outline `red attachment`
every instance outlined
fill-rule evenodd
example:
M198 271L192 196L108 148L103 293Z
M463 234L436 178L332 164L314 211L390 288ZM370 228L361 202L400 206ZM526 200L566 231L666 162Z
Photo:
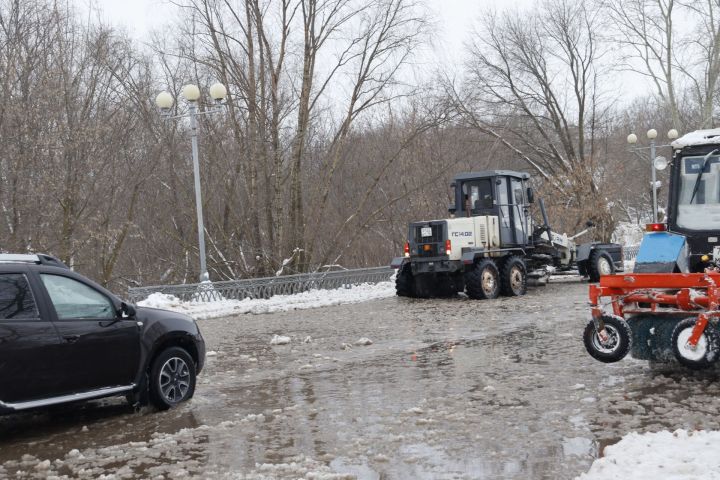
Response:
M645 274L639 273L602 276L599 285L591 285L589 289L589 297L593 319L602 316L601 297L610 297L614 314L624 318L625 314L649 312L656 314L671 314L681 312L696 312L697 320L688 343L693 346L697 344L711 317L720 317L718 309L720 302L720 273L713 273L671 274Z
M646 231L651 232L660 232L668 230L666 224L662 223L649 223L651 224L646 224Z
M708 317L705 313L701 313L698 318L693 328L691 335L688 340L688 344L693 347L697 346L699 340L703 333L708 322Z

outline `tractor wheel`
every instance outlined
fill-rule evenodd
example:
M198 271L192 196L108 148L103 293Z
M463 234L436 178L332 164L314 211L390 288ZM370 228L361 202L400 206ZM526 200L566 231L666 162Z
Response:
M416 282L413 276L410 263L404 263L398 271L396 278L396 293L398 296L411 297L417 297L416 286Z
M616 362L624 358L630 350L631 344L631 330L627 322L622 318L612 315L606 315L602 316L608 338L606 342L602 341L596 332L594 322L591 320L585 328L583 336L584 344L586 349L591 356L597 360L606 363L611 363Z
M521 256L510 256L503 262L500 274L501 284L501 293L506 296L520 296L525 294L527 290L527 271L525 262Z
M683 320L678 323L672 333L672 342L673 352L678 361L683 365L689 368L697 370L708 368L718 359L720 336L713 325L708 324L694 349L687 344L696 321L696 317L692 317Z
M601 275L610 275L616 272L611 256L603 249L598 249L591 252L588 262L588 272L590 282L599 282Z
M473 299L493 299L498 297L500 293L500 278L498 269L494 261L488 257L477 262L472 269L465 274L465 282L466 292L469 297Z

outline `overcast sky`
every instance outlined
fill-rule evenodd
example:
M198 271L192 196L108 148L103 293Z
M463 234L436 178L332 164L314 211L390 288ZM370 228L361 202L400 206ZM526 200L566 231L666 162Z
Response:
M463 42L471 28L473 21L480 17L488 8L505 8L516 5L525 6L532 3L532 0L423 0L437 16L438 26L439 47L452 52L456 52L462 49ZM142 39L151 29L159 27L172 18L177 8L166 0L73 0L83 10L87 10L89 5L93 4L98 6L102 11L105 19L118 26L124 26L135 38Z
M430 9L437 25L436 37L432 44L429 61L442 65L443 69L459 71L464 57L464 42L468 39L475 23L491 9L499 10L516 7L520 9L531 8L535 0L422 0ZM80 11L89 11L89 5L95 5L101 10L104 19L119 27L123 27L134 37L139 40L147 38L149 32L162 26L173 19L178 9L167 0L72 0L78 6ZM622 85L628 99L647 91L648 85L645 79L636 75L624 73L614 75L615 80ZM424 62L421 55L420 62Z

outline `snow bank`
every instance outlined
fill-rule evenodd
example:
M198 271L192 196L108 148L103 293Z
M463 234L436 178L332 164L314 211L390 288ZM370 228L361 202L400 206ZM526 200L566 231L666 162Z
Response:
M626 222L618 222L615 230L612 236L612 240L617 243L627 246L640 244L645 233L645 225L641 224Z
M138 306L164 309L180 312L191 316L197 319L203 319L250 313L255 314L270 313L335 305L356 303L395 296L395 283L387 281L376 284L365 284L349 288L340 288L332 290L312 290L292 295L277 295L267 299L222 300L211 302L203 302L195 300L187 302L180 301L176 296L159 293L152 294L145 300L138 302Z
M678 430L673 433L668 431L640 434L634 432L627 435L617 444L606 447L604 451L605 457L595 460L588 473L580 475L576 480L598 480L623 479L644 480L687 480L694 479L715 480L720 479L720 456L716 454L720 448L720 431L692 431Z

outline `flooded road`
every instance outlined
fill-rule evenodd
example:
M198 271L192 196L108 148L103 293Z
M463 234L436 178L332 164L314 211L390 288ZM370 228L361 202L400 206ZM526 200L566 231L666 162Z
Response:
M263 315L248 315L200 321L211 354L192 401L168 412L135 411L117 399L0 418L0 478L177 478L186 477L256 479L566 479L584 473L603 448L631 431L645 432L667 429L719 429L720 390L716 372L693 373L672 365L657 368L631 358L610 366L595 361L584 352L581 335L589 314L586 304L587 284L576 282L531 289L527 296L478 302L462 297L444 300L416 300L394 298L351 305ZM269 345L274 333L291 337L288 345ZM355 344L363 337L373 340L371 345Z

